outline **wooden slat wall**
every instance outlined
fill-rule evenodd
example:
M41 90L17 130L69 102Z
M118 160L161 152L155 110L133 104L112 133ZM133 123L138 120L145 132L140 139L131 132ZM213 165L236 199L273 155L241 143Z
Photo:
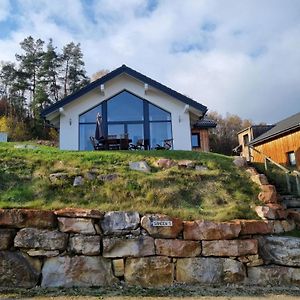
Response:
M288 159L287 152L295 151L296 156L297 168L300 169L300 131L296 131L298 132L291 133L285 136L278 138L274 140L258 146L254 148L268 156L275 161L281 164L288 164ZM251 153L255 162L263 162L264 160L262 156L258 153L252 150Z
M192 129L192 133L198 133L200 136L201 148L194 148L193 150L203 151L208 152L210 150L209 147L209 136L208 129Z

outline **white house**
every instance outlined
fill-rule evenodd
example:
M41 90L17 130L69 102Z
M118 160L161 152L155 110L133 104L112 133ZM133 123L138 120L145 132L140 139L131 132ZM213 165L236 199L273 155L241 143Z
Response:
M103 130L106 135L116 135L127 134L134 143L138 139L143 139L150 150L158 144L162 145L165 139L173 139L173 150L191 150L191 128L205 115L207 108L201 104L134 70L123 65L71 95L43 110L42 116L55 127L59 129L59 139L60 149L71 150L93 150L89 137L95 135L96 120L97 112L101 114L103 122Z

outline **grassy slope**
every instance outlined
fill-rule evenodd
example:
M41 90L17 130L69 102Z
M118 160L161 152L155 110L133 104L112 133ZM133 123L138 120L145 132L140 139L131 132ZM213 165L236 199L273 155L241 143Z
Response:
M236 218L255 218L255 215L249 207L255 203L258 190L249 180L248 176L233 165L230 157L209 153L201 153L186 151L115 151L83 152L61 151L57 149L39 145L37 150L15 149L13 143L0 143L0 207L26 207L50 209L65 207L93 207L104 211L113 210L136 210L140 212L158 212L180 217L184 219L197 219L201 218L217 220L228 220ZM166 170L161 170L155 167L155 163L159 157L171 158L175 160L182 159L192 159L209 169L205 171L183 170L176 167ZM75 175L85 175L90 169L96 169L99 174L108 174L115 173L119 175L118 179L110 182L102 182L98 180L86 182L84 186L72 187L72 181ZM149 174L129 170L128 165L129 161L147 160L153 171ZM52 185L49 179L49 174L57 172L69 172L70 180L61 185Z

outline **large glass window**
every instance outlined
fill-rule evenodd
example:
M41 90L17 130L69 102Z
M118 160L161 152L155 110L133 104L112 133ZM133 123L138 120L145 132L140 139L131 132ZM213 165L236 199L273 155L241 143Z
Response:
M192 147L193 148L200 148L200 135L197 133L193 133L191 137Z
M79 129L79 142L80 140L79 147L80 145L79 149L82 150L93 150L93 147L91 142L90 139L91 136L95 136L95 124L80 124Z
M96 118L98 113L102 116L103 124L103 129L105 136L110 135L115 135L119 137L122 135L127 134L132 143L136 144L138 140L143 139L150 148L154 148L158 145L163 145L165 140L172 138L171 114L168 112L152 104L145 100L134 95L126 91L120 93L79 116L79 150L92 150L93 148L90 138L91 136L95 136L96 122Z
M116 121L114 122L121 121L141 121L144 119L143 106L143 100L128 92L124 91L110 99L107 103L107 122Z

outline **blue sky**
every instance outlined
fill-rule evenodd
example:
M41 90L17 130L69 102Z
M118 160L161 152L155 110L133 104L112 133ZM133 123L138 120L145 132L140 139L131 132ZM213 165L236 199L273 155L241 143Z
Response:
M112 70L124 63L186 95L223 114L229 112L254 121L272 123L300 111L300 0L104 0L0 0L0 61L13 61L15 53L19 51L19 42L29 35L46 40L52 37L58 49L70 41L81 42L87 71L91 75L102 68Z

